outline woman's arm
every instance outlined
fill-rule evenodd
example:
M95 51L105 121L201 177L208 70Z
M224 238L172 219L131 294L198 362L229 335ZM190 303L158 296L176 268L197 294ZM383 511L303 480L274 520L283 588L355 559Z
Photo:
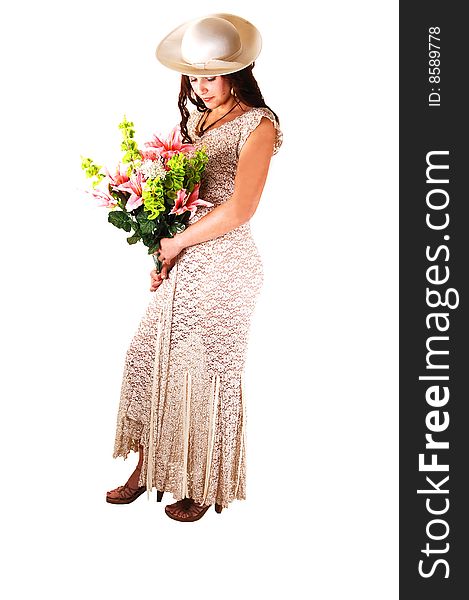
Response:
M234 193L226 202L216 207L195 223L182 232L176 235L182 249L186 247L212 239L226 233L248 221L252 217L256 210L265 184L272 155L275 136L274 124L268 118L263 117L258 126L248 137L240 153L234 187Z
M240 153L235 181L234 192L226 202L216 207L182 232L177 234L172 238L163 238L161 242L161 256L170 260L185 248L220 236L236 228L249 220L256 211L266 180L275 142L275 129L273 124L268 118L263 117L258 125L247 139Z

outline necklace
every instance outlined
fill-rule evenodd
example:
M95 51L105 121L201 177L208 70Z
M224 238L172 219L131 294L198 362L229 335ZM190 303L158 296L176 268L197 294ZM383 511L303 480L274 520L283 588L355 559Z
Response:
M200 137L207 131L217 123L224 118L234 110L240 103L237 101L230 110L205 128L205 130L203 126L208 118L208 114L212 112L211 109L206 111L201 123L198 124L195 130L196 136Z

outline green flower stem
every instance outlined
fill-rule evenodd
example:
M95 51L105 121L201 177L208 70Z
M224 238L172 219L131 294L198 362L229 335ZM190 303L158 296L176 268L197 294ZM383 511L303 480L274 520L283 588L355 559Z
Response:
M157 257L155 254L152 254L156 269L157 273L160 273L162 268L163 264Z
M123 121L118 125L122 132L123 140L121 144L121 148L125 153L122 159L122 163L129 163L129 175L141 161L141 156L136 142L134 139L135 134L134 123L130 121L128 121L124 115Z

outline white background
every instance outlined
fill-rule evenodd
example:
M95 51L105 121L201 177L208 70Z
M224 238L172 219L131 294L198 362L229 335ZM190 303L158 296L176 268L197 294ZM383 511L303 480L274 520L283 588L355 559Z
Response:
M348 1L275 3L247 0L161 3L155 0L58 2L47 1L10 3L2 32L2 288L2 502L2 541L9 554L3 565L9 600L43 596L51 599L161 597L229 600L242 597L384 600L397 598L397 141L397 2ZM81 153L110 166L118 156L119 123L124 113L135 122L139 142L155 131L165 133L180 120L177 108L179 76L158 64L153 53L159 40L182 21L220 11L243 15L261 30L264 47L254 70L267 103L280 115L285 144L272 160L269 179L251 227L263 259L266 278L251 331L246 388L248 399L248 501L234 503L219 516L211 509L201 521L188 525L167 519L162 506L173 499L166 494L161 505L143 496L128 507L107 505L104 492L125 482L137 459L112 459L115 423L125 352L149 299L150 260L143 246L127 247L124 233L107 224L107 210L96 207L80 190L87 185L80 170ZM239 269L250 269L248 256Z

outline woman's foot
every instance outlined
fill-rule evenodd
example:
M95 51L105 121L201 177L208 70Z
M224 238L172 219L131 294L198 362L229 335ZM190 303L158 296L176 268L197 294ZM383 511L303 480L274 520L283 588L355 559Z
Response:
M126 483L122 486L120 486L113 490L107 492L106 498L107 502L114 503L128 503L132 502L144 492L146 488L145 486L139 486L138 482L140 474L140 466L138 465Z
M211 505L201 505L189 498L185 498L165 507L165 511L168 516L174 520L192 522L200 519L205 513ZM218 508L217 512L221 512L221 508L217 505L215 506Z
M192 521L197 520L202 517L210 506L202 506L198 504L193 500L189 498L185 498L177 502L166 506L165 509L166 514L171 518L182 521Z

